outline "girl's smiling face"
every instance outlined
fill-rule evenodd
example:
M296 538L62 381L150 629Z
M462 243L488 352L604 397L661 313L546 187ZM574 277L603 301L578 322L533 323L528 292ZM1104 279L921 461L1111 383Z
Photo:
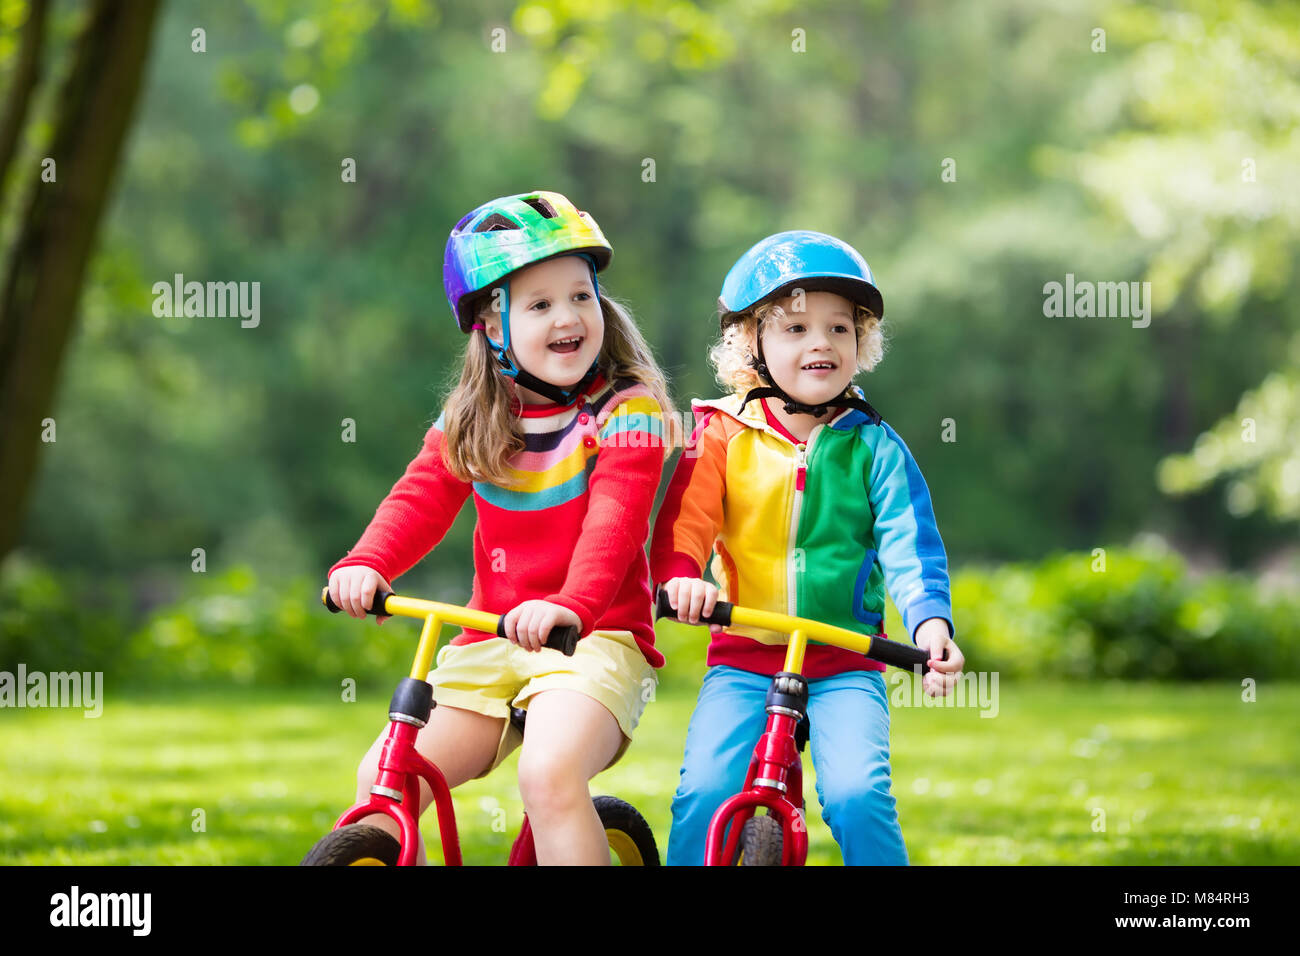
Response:
M541 380L567 389L581 380L598 356L603 345L604 319L593 285L590 268L586 260L576 255L566 255L523 268L512 274L509 280L511 350L518 365ZM488 334L496 341L501 341L500 319L496 313L489 313L485 323ZM550 400L519 385L523 400L534 403L544 403Z
M841 394L848 386L857 370L857 339L851 302L838 294L822 291L805 293L802 312L791 311L796 303L794 296L778 300L762 331L763 355L771 376L778 386L798 401L811 405L820 404Z

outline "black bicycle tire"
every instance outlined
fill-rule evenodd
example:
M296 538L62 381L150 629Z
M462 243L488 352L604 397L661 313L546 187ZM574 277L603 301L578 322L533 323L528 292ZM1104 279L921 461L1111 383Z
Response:
M399 841L381 827L365 824L352 824L332 831L326 835L309 851L300 864L304 866L344 866L353 865L363 859L374 859L387 866L397 866L401 848Z
M769 815L759 815L753 817L745 823L741 836L741 858L738 865L747 866L781 866L783 859L783 829L780 822L774 817Z
M597 796L593 801L598 817L610 838L611 852L618 856L622 865L660 866L661 862L653 832L644 817L629 803L613 796ZM619 852L622 836L635 849L640 861L627 862Z

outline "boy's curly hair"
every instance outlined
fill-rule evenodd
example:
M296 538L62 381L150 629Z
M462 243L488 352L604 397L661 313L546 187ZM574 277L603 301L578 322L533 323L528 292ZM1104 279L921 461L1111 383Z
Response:
M715 369L716 378L721 385L742 394L752 388L766 384L749 362L756 356L757 334L761 326L785 316L785 310L778 304L780 300L763 303L739 313L729 313L719 300L719 316L723 323L722 337L710 348L709 358ZM881 326L882 319L868 308L853 302L855 331L857 336L857 372L872 371L882 359L887 344Z

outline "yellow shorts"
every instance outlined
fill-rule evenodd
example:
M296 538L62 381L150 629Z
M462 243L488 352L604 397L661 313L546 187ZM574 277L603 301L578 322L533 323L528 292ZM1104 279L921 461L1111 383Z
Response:
M522 736L509 720L511 707L526 708L529 698L542 691L561 688L577 691L599 702L615 717L624 739L606 769L621 759L631 742L630 738L658 682L655 670L646 660L630 631L595 631L579 640L572 658L548 647L533 653L502 637L464 645L446 645L438 652L435 669L428 676L437 704L460 708L493 717L506 718L495 759L479 777L485 776L522 743Z

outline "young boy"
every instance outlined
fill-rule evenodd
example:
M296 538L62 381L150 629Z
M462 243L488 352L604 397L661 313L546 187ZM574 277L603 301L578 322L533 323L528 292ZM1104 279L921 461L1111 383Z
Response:
M948 694L965 662L954 641L946 558L924 480L906 446L851 383L858 371L872 369L882 356L882 299L866 262L850 245L819 232L795 231L767 237L744 254L727 275L720 300L721 340L710 352L719 380L736 392L722 399L693 402L696 421L692 447L683 452L656 524L651 553L651 577L664 587L681 620L695 623L710 613L721 592L701 576L709 555L724 601L804 617L868 634L881 633L886 585L914 642L931 653L924 687L930 695ZM907 856L890 787L888 706L882 664L843 649L810 643L805 659L812 754L822 810L847 864L907 864ZM706 674L688 733L668 848L668 864L701 864L709 821L721 802L742 788L751 752L765 728L765 692L783 664L787 636L755 627L712 628Z

